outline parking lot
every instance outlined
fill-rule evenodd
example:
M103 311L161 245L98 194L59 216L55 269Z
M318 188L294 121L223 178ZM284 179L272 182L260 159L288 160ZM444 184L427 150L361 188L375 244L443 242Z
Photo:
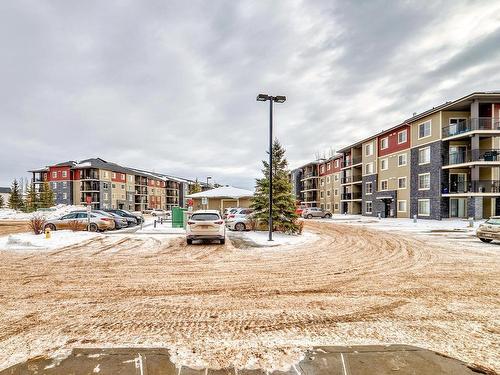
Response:
M62 359L73 348L118 346L163 347L170 350L174 363L190 366L218 368L224 367L287 368L300 360L306 349L316 345L406 344L434 350L470 363L476 363L498 371L500 265L497 245L477 244L471 236L439 236L416 233L383 231L363 225L310 220L306 222L306 231L312 234L309 242L272 247L255 247L228 240L225 245L199 243L188 247L182 235L118 233L114 234L98 234L77 244L43 251L0 251L0 369L38 355Z

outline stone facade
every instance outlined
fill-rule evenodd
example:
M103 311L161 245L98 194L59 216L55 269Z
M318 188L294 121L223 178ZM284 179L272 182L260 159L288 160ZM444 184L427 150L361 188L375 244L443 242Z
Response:
M378 183L376 174L369 175L363 176L362 181L362 215L367 216L376 216L375 201L375 194L377 191L377 185ZM366 202L371 200L372 204L372 214L366 213ZM372 182L372 193L367 195L366 187L366 183Z
M432 143L413 148L411 151L411 183L410 216L416 215L420 218L425 219L434 219L441 220L443 211L447 208L442 206L441 192L442 186L443 145L441 141L437 141ZM430 203L430 215L426 216L418 215L418 199L429 199ZM430 190L419 190L418 183L419 174L425 173L430 173ZM426 147L430 147L430 163L419 165L419 150Z

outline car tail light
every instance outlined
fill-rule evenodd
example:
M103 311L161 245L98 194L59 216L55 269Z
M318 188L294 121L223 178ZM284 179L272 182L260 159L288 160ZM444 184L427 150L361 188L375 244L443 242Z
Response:
M112 219L108 218L101 218L102 221L112 221Z
M193 221L188 221L187 223L188 225L192 225L196 223Z
M218 220L220 221L215 221L215 224L222 225L220 224L224 224L224 221L222 220Z
M235 216L236 215L232 214L228 216L229 220L231 218L235 218Z

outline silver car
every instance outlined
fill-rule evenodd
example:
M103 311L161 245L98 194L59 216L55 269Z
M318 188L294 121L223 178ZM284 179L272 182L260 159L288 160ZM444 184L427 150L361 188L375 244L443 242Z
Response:
M302 215L303 218L311 219L314 218L331 218L332 216L331 212L327 210L324 210L318 207L308 207L303 210Z
M253 210L248 208L240 208L231 210L226 219L226 227L231 230L244 231L250 229L249 220L250 222Z

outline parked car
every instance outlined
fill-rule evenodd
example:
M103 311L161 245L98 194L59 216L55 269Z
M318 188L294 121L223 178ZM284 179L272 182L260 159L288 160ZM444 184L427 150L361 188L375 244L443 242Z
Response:
M140 219L128 211L120 209L106 209L103 211L116 214L126 219L129 227L134 226L138 224Z
M217 210L199 210L194 212L189 219L186 226L186 234L187 244L192 244L192 240L219 240L221 244L225 244L225 228L224 221Z
M82 229L86 229L88 221L87 211L75 211L60 217L62 218L49 220L44 224L44 230L48 228L53 231L57 230L72 229L75 223L80 223ZM115 221L110 217L94 212L90 212L90 224L89 231L102 231L115 229Z
M327 210L324 210L318 207L308 207L303 210L302 215L303 218L311 219L315 217L324 218L331 218L332 216L331 212Z
M144 223L145 220L143 215L142 212L138 211L128 211L137 218L139 224L142 223Z
M231 230L242 231L249 229L249 222L252 216L253 210L248 208L239 208L234 210L235 212L228 215L226 219L226 227Z
M500 240L500 216L491 216L485 223L481 224L476 232L476 236L483 242L488 243L492 242L494 240Z
M223 215L223 219L226 219L230 213L234 212L238 209L236 208L230 207L225 209L224 210Z
M128 227L128 223L126 219L122 217L121 216L111 212L107 212L103 210L93 210L92 212L100 213L101 214L106 215L111 218L115 221L115 229L120 229Z
M157 216L159 217L163 217L167 219L171 218L171 211L169 211L161 209L155 209L151 211L151 215L155 217Z

